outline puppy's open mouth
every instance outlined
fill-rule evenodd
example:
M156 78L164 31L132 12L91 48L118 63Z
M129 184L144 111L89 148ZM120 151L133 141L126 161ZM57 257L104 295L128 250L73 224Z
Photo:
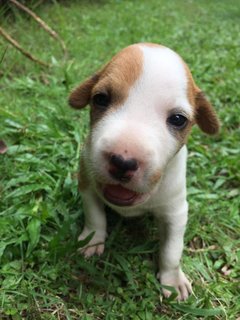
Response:
M116 185L108 184L104 186L103 191L103 195L106 200L111 203L118 206L130 206L134 204L140 200L142 198L143 194L130 190L120 185Z

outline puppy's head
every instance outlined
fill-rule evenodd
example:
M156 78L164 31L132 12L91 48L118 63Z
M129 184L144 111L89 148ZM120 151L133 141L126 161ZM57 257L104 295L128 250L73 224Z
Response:
M91 110L91 126L90 139L86 149L86 163L91 181L97 192L110 204L117 206L134 206L146 201L158 186L164 171L170 161L186 142L188 135L193 124L197 123L202 130L209 134L216 134L219 128L219 123L214 109L194 82L188 67L176 53L166 47L150 44L135 44L122 50L105 66L93 76L84 82L71 93L69 100L70 105L78 110L90 104Z

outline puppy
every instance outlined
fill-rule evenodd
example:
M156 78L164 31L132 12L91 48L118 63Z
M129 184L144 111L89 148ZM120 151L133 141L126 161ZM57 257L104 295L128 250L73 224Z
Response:
M73 108L80 109L90 104L90 133L81 155L80 163L79 186L82 196L85 215L85 227L78 240L82 240L92 233L93 237L88 244L82 251L85 256L89 257L95 254L99 255L103 253L106 236L106 218L104 210L104 204L108 205L124 217L138 216L150 211L155 217L158 225L160 242L158 277L162 285L172 286L178 291L178 300L185 300L192 291L190 282L181 269L180 262L183 249L183 239L188 213L188 205L186 197L186 163L187 153L186 142L192 126L196 123L206 134L214 134L218 132L219 124L215 111L202 92L196 85L187 66L178 54L166 47L148 43L142 43L129 46L118 53L103 68L72 91L68 102ZM163 289L163 295L167 297L171 294L168 289Z

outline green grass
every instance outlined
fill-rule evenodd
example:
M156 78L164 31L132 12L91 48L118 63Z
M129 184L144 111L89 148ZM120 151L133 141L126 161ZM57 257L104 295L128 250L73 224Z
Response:
M239 63L240 59L239 42L240 29L239 25L240 5L238 1L182 1L160 1L156 0L142 1L47 1L36 8L36 13L59 32L69 49L69 58L64 62L60 46L25 15L16 10L9 16L1 14L1 25L36 56L55 65L49 69L44 69L32 63L0 38L0 60L7 48L0 66L0 137L8 144L8 151L0 157L0 319L132 319L136 320L167 319L237 319L240 315L239 290L239 206L239 151L240 94ZM81 198L77 192L76 175L80 150L88 129L88 111L78 112L69 109L66 101L71 88L96 70L121 48L133 43L144 41L161 43L179 52L190 66L196 81L206 93L216 108L222 123L221 133L212 139L195 128L189 141L188 182L190 210L188 227L186 233L183 267L193 282L194 293L187 302L178 303L170 299L162 299L160 286L155 277L157 269L156 259L158 247L156 231L152 219L148 217L125 221L109 211L109 236L104 255L85 261L77 252L77 238L83 225Z

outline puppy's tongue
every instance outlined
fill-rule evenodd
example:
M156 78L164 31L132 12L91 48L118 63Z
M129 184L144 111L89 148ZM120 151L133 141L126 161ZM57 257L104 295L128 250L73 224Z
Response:
M121 186L122 185L112 185L110 184L105 186L103 192L104 196L109 202L119 206L128 206L133 204L138 195L137 193Z

